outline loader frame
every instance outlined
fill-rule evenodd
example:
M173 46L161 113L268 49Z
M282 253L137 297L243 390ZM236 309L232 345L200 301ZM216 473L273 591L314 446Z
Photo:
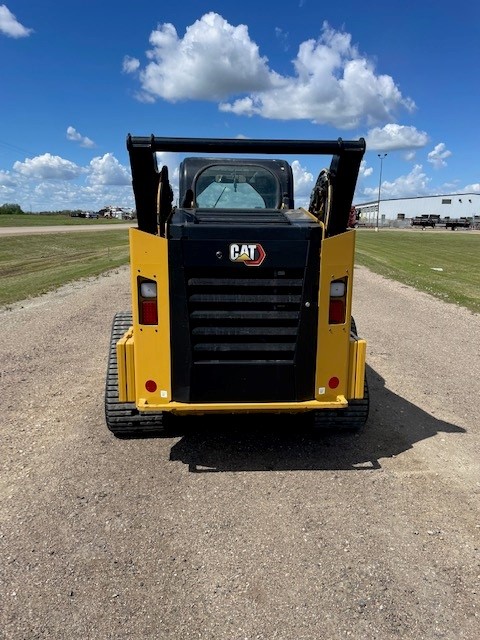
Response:
M357 429L364 425L368 415L368 389L366 381L366 341L358 337L352 315L352 296L356 230L347 228L350 210L361 160L365 151L365 141L321 141L214 139L139 137L128 135L127 144L132 170L132 183L136 204L138 227L129 229L132 311L116 315L112 332L107 380L106 407L107 426L116 434L163 429L168 416L174 415L225 413L310 413L320 426L344 426ZM172 264L169 258L169 223L180 208L173 205L173 192L166 167L158 168L156 152L224 154L262 154L266 155L307 154L332 155L330 167L321 173L313 190L308 209L293 209L293 190L288 194L288 180L282 208L286 217L303 217L307 224L318 226L320 251L317 299L313 300L317 322L313 338L315 377L312 396L301 400L273 401L178 401L172 388L172 351L171 336L173 317L170 293ZM154 283L158 295L156 301L158 320L155 324L144 324L141 317L139 287L140 282ZM332 322L329 309L332 283L345 283L344 317L342 322ZM187 184L180 185L179 202L185 201Z

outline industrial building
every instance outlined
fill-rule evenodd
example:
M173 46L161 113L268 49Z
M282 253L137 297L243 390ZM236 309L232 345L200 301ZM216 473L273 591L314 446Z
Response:
M385 199L356 204L355 207L359 215L359 225L376 226L378 220L380 226L395 223L394 227L408 225L413 218L424 215L437 215L442 219L451 219L470 218L472 223L480 221L480 193L461 193L444 195L422 196L406 198Z

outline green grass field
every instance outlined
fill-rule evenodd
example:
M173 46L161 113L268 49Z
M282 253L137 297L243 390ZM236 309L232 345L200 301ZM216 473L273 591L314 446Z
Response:
M125 228L110 231L73 233L43 234L0 237L0 305L5 306L46 292L65 284L85 277L94 276L124 264L128 263L128 232Z
M81 225L88 226L94 226L99 224L110 224L115 225L123 222L115 218L109 219L103 218L95 219L91 219L76 217L71 217L65 214L19 214L17 215L13 214L11 215L0 215L0 227L20 227L33 226L37 227L44 226L62 225L75 226Z
M381 229L378 233L371 230L358 230L356 237L356 263L384 276L412 286L450 303L458 304L480 314L480 234L471 232L392 230ZM0 237L0 305L5 306L43 293L80 278L93 276L128 263L128 232L126 228L99 232L94 232L94 225L100 221L63 217L68 221L72 220L76 223L92 225L92 232L10 236ZM38 224L43 216L22 216L18 218L36 218ZM0 223L7 217L12 224L14 216L0 216Z
M450 303L458 304L478 313L480 312L480 234L472 232L450 231L382 230L378 232L361 230L356 233L356 263L384 276L414 287Z

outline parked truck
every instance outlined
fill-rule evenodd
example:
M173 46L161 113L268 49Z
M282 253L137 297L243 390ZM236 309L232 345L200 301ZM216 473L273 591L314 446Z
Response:
M366 422L369 410L365 340L359 337L352 312L356 231L347 227L360 164L366 149L364 140L287 140L180 138L127 135L138 226L129 230L131 286L131 308L114 314L106 377L105 410L107 427L117 436L162 432L183 416L201 414L303 414L314 427L359 430ZM320 171L307 207L295 207L293 170L283 156L303 154L327 156L326 168ZM174 169L157 165L157 152L183 154L178 167L178 196L169 178Z
M423 230L427 227L435 228L440 222L440 215L432 214L424 214L414 217L411 221L411 226L421 226Z

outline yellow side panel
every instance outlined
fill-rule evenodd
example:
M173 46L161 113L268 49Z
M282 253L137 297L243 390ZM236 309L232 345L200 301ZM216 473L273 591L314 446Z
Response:
M135 378L134 355L134 339L132 334L127 341L125 346L127 383L127 402L135 402Z
M355 385L355 392L353 397L356 399L363 399L364 395L365 384L366 362L366 340L358 340L357 347L357 360L356 364Z
M321 266L320 270L319 305L316 369L316 385L315 398L320 401L331 401L342 395L348 398L351 388L349 381L349 370L351 365L350 342L351 307L355 244L355 231L351 230L335 236L323 239L321 246ZM329 310L330 288L331 281L347 277L346 308L345 324L329 324ZM337 386L330 386L333 379L339 380Z
M128 333L126 333L121 339L117 341L116 348L118 378L118 393L120 402L127 402L127 384L126 361L125 347Z
M131 280L133 325L133 333L135 342L134 360L135 397L137 406L148 404L164 405L171 401L170 335L169 281L168 274L168 241L164 238L132 228L129 230L130 246ZM158 325L139 325L138 300L138 280L140 276L157 282L157 297ZM153 381L157 387L154 392L147 391L145 385L147 381Z
M129 329L117 342L116 346L118 381L118 394L120 402L133 402L135 399L134 372L134 342L132 329Z
M350 344L349 373L348 399L362 399L364 396L364 387L366 363L366 340L351 339Z
M355 381L357 357L357 350L358 344L357 340L352 339L350 340L349 361L349 370L347 398L353 398L355 393Z

